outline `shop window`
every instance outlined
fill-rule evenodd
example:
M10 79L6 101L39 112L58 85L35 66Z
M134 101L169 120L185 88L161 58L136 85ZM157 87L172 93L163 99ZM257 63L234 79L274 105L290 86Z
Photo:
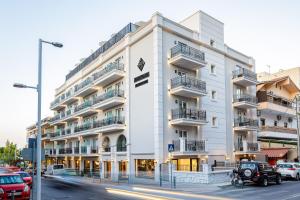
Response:
M152 159L136 159L135 162L135 171L136 177L150 178L154 178L154 173L155 167L154 160Z

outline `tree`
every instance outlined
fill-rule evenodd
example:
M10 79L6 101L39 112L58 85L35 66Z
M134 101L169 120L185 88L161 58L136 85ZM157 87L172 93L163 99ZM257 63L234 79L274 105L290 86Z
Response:
M8 140L7 139L5 146L0 148L0 163L11 165L15 165L18 160L19 160L20 156L20 151L17 149L17 145L12 142L11 142Z

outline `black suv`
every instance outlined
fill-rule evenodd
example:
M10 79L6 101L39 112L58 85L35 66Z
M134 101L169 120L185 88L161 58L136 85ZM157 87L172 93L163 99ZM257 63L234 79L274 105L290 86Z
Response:
M269 182L274 182L277 184L281 184L281 174L276 171L276 169L272 168L268 163L255 161L250 161L246 162L242 161L239 166L237 172L241 178L243 182L253 182L264 186L268 186Z

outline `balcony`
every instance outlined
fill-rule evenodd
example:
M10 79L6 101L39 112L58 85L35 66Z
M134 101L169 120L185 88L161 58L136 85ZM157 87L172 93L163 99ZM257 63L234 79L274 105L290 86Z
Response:
M171 48L171 55L169 60L169 64L175 65L177 66L191 70L196 70L200 68L200 67L204 67L206 64L205 60L205 56L204 52L181 43L180 43L175 46Z
M117 106L125 103L124 92L124 91L116 89L115 90L111 90L101 95L96 97L93 101L93 108L95 109L99 109L104 110Z
M63 148L59 148L58 150L58 154L63 155L65 154L65 149Z
M109 132L121 131L125 129L125 118L120 116L112 116L114 117L110 117L97 121L96 120L93 124L93 126L96 130L94 131L99 132L100 132L104 133Z
M73 150L74 154L79 154L79 147L73 147Z
M73 152L72 148L65 148L65 154L72 154Z
M184 155L197 155L200 153L204 153L208 152L206 142L205 140L194 140L178 139L180 140L175 140L173 141L174 147L174 152L172 152L173 157L174 156L179 155L179 156Z
M92 87L91 87L93 82L93 78L91 77L86 78L85 80L78 84L74 86L74 96L76 97L85 96L92 93L96 91L96 89Z
M42 140L48 140L52 137L50 136L54 133L47 132L49 133L42 134L41 139Z
M61 103L61 96L58 96L52 103L51 101L50 108L52 110L58 110L64 108L63 104L62 106Z
M234 120L234 130L237 131L256 131L258 128L258 120L246 118L238 118Z
M55 115L55 116L50 119L50 124L52 125L56 125L63 124L61 120L62 117L64 117L64 113L62 112Z
M252 154L259 153L260 149L260 147L258 143L252 142L248 142L244 140L245 141L239 142L238 142L234 144L235 154L239 155L240 154Z
M246 94L242 94L240 95L235 95L233 98L233 106L237 108L247 109L250 108L256 108L257 106L257 98L254 96L253 96Z
M74 112L73 116L82 116L82 117L90 115L94 113L96 113L96 111L91 109L92 103L92 101L90 100L88 100L79 105L74 108Z
M240 68L232 72L232 79L234 84L240 85L245 87L258 84L257 77L256 73L248 69L244 68Z
M206 82L200 80L193 77L184 76L180 76L172 79L171 80L171 87L170 92L171 94L186 97L195 98L201 96L203 96L207 94L206 89Z
M123 63L116 62L112 62L114 63L111 63L106 66L101 70L100 71L93 74L94 83L92 83L96 86L104 86L109 84L125 76L124 65Z
M296 115L296 111L293 106L293 101L285 98L284 97L273 94L273 92L269 91L259 91L257 92L258 104L258 110L260 110L265 113L270 114L274 114L281 115L289 117L295 117Z
M196 126L203 125L207 123L206 118L206 111L202 110L192 109L173 109L171 112L171 117L170 124L172 125L191 126Z
M259 138L266 139L273 139L290 140L297 140L297 129L295 128L288 128L276 126L263 126L259 128L261 129L260 130L258 134Z

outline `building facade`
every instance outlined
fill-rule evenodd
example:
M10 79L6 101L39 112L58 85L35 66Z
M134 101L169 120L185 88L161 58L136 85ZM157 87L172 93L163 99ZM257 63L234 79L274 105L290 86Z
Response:
M68 167L84 171L100 171L102 177L116 180L121 177L147 177L158 181L162 163L172 163L176 171L191 172L201 172L204 166L213 164L217 161L223 162L234 161L244 158L254 158L259 149L257 142L258 123L256 116L255 86L257 83L254 60L224 44L224 24L203 12L199 11L178 23L163 16L156 12L149 21L129 24L107 41L100 48L67 74L65 83L56 90L55 100L50 104L55 116L49 122L53 132L49 137L43 136L44 148L51 150L51 157L58 163L63 163Z
M296 84L286 72L283 71L275 74L261 73L257 75L260 82L257 86L257 96L259 104L260 131L258 137L262 147L262 152L266 154L270 163L274 165L277 160L287 160L292 161L298 157L297 150L298 138L297 123L295 98L300 92L299 88ZM289 72L295 72L295 68L291 70L286 70ZM294 73L292 76L296 77Z

